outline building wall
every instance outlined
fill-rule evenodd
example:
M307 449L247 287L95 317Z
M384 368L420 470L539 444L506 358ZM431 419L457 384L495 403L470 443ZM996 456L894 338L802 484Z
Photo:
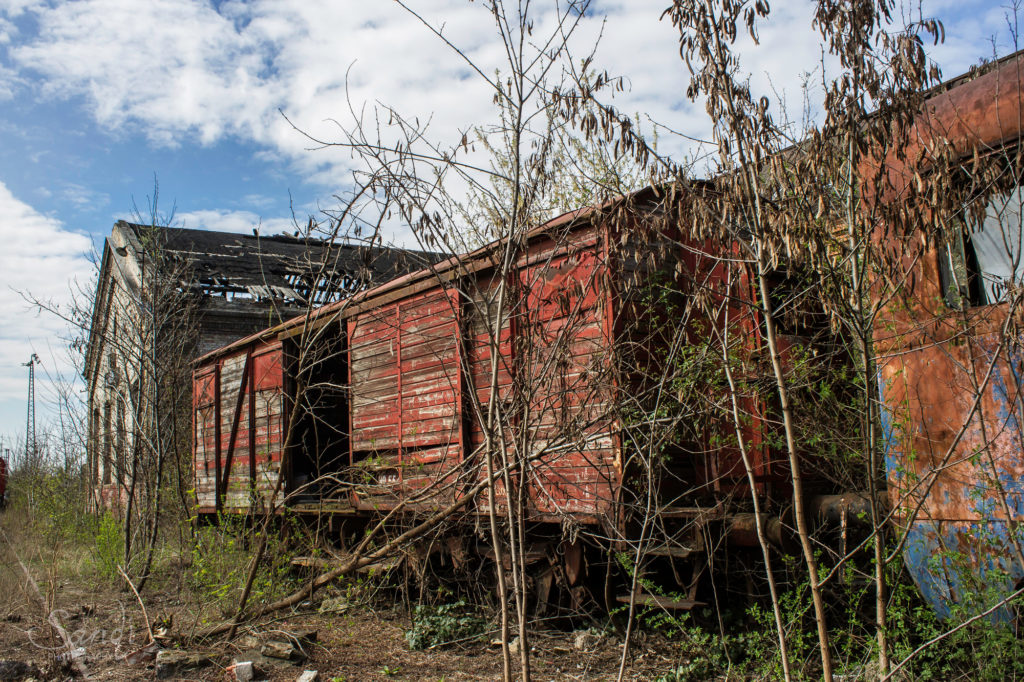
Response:
M153 391L152 378L141 371L139 358L150 351L148 315L139 304L145 270L148 286L164 287L163 302L180 296L188 301L185 313L195 330L182 334L180 329L170 334L173 339L157 352L181 354L185 362L305 312L305 307L267 296L288 294L285 287L266 286L261 277L264 265L269 269L287 267L301 270L302 264L315 265L319 257L304 257L295 241L266 239L257 251L245 251L235 243L249 238L244 236L202 232L196 244L187 241L195 235L167 234L179 241L167 251L181 264L164 265L161 277L154 277L152 252L141 243L145 229L118 221L105 242L86 361L85 376L89 392L88 447L89 468L94 487L95 504L119 509L126 498L135 439L155 417L148 391ZM380 258L382 277L412 266L416 260ZM191 413L188 396L179 400L183 421ZM186 386L192 373L190 365L183 373ZM318 243L310 243L308 249L319 249ZM265 263L253 261L266 257ZM191 431L182 424L182 432Z

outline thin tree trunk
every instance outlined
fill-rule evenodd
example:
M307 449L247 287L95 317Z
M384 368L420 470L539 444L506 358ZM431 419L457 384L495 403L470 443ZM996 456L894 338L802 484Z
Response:
M803 484L787 386L781 363L777 340L777 333L767 280L767 260L765 256L763 243L758 242L756 246L759 288L764 317L767 341L782 414L792 487L794 516L807 570L815 614L822 665L823 679L829 682L833 679L832 664L825 609L818 577L817 565L811 542L809 529L805 513Z
M783 670L784 679L789 682L792 678L788 651L777 588L773 572L769 545L765 535L753 468L750 460L741 426L741 419L737 396L737 391L730 364L728 336L729 330L728 301L725 302L722 343L723 366L729 389L734 431L749 485L751 499L754 511L756 532L765 565L766 576L768 581ZM731 268L726 290L731 293Z
M494 485L496 479L494 458L495 444L494 432L497 426L498 396L498 377L500 366L500 343L501 323L507 303L507 285L504 277L499 281L498 302L494 328L488 323L488 341L491 364L489 382L490 393L488 403L487 425L485 439L485 463L487 476L488 518L492 547L495 557L495 567L499 601L503 671L503 681L511 682L511 654L509 646L509 626L507 588L505 576L504 561L498 526ZM510 494L506 486L506 498ZM507 252L504 259L508 260Z

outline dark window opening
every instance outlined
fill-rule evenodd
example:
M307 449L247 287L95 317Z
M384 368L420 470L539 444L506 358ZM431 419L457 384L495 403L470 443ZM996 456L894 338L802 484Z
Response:
M93 484L98 484L100 480L100 463L101 441L102 436L101 427L101 415L98 407L93 407L92 424L91 455L91 472Z
M116 446L117 450L116 454L117 460L116 467L119 477L123 477L126 472L125 468L127 441L125 406L123 401L118 401L116 430L117 440Z
M112 471L112 408L111 404L108 400L104 405L103 444L103 484L109 484L113 481L111 477Z
M829 333L829 320L818 298L818 290L813 279L798 270L777 270L766 275L773 317L778 334L812 339Z

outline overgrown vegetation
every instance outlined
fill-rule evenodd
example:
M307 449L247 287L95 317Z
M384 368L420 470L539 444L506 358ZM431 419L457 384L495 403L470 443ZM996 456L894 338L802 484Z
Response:
M313 528L287 515L283 483L243 515L220 515L201 524L189 514L188 471L187 362L159 355L156 332L189 333L171 323L182 310L157 306L176 283L158 281L145 293L142 309L167 319L138 329L139 342L121 350L142 356L146 379L167 378L162 398L132 400L139 435L118 474L130 506L113 513L89 502L96 469L86 466L84 438L59 462L38 456L12 477L12 502L3 524L25 548L28 564L54 588L61 580L98 581L117 589L179 589L191 634L233 639L243 624L285 609L313 608L319 588L347 577L345 606L377 595L398 601L376 567L389 560L422 589L403 591L412 617L404 639L414 651L475 642L496 623L505 679L531 677L531 642L541 607L558 606L557 624L621 629L620 679L640 637L661 638L677 659L657 680L818 678L1013 679L1024 677L1012 622L1022 597L1002 601L1015 589L1007 541L978 529L969 551L947 543L926 568L958 589L945 620L922 600L902 559L914 515L889 515L885 492L895 493L905 511L915 497L886 487L895 479L912 489L928 482L912 466L921 454L908 447L887 480L882 459L918 427L910 400L880 402L905 377L880 370L901 348L882 358L875 333L901 330L881 317L915 311L876 292L910 284L872 231L884 223L906 243L953 244L948 228L981 189L963 190L965 160L910 171L917 179L898 209L869 203L889 169L863 170L879 157L902 154L926 93L938 78L920 43L942 32L934 21L894 27L891 2L820 0L814 26L841 71L825 84L824 121L796 133L773 122L768 100L755 97L738 69L736 40L746 30L752 40L771 9L763 2L675 0L667 12L692 75L690 94L707 102L718 156L703 178L660 154L635 123L596 100L614 81L576 67L565 38L588 3L561 13L547 49L534 49L528 2L519 14L490 2L512 71L490 80L499 120L474 132L490 159L485 168L463 160L469 144L432 144L421 126L393 110L380 111L403 142L387 147L380 130L356 124L341 143L364 164L347 204L326 222L335 239L351 226L380 225L391 211L412 228L423 246L462 253L494 238L490 276L437 278L476 332L486 386L462 397L480 434L457 482L427 479L422 461L385 479L392 451L365 457L347 480L326 471L322 483L351 486L370 497L414 474L424 474L423 488L404 490L347 537L318 518ZM634 190L641 180L655 180L644 207L609 208L607 259L630 264L638 278L614 293L626 312L607 323L626 340L607 357L576 367L586 294L608 284L602 281L568 282L551 300L533 301L527 267L532 229L559 210ZM607 523L580 522L566 500L554 500L547 537L536 532L545 461L564 452L586 453L598 425L614 422L621 442L623 485ZM313 388L318 328L308 325L297 343L296 394L281 451L294 453L296 415L319 419ZM482 603L423 594L423 568L442 544L452 573L496 588ZM1007 316L992 356L1012 355L1019 332ZM978 425L981 443L961 459L985 467L995 441ZM943 312L964 335L973 323L960 302ZM513 368L499 366L514 321L517 353ZM324 571L311 578L290 566L297 553ZM569 228L550 228L551 250L568 249ZM545 304L561 309L557 330L536 314ZM972 357L968 400L984 394ZM453 362L473 375L470 356L461 341ZM447 541L473 536L475 560ZM471 519L456 514L473 498L487 502ZM1001 170L1019 181L1020 159L1003 159ZM978 491L970 501L994 514L991 500ZM941 207L932 195L947 188L956 199ZM1005 484L1005 472L989 467L992 487ZM962 423L942 428L975 428L973 407ZM118 395L130 397L139 386L125 379ZM855 495L832 509L826 495ZM1007 536L1024 563L1017 532ZM548 82L558 67L566 70L562 82ZM575 251L556 267L571 271ZM992 170L976 159L978 178ZM455 192L470 185L470 202Z
M474 613L472 608L463 599L452 603L433 606L426 604L419 604L415 606L412 616L412 627L404 634L410 648L416 650L456 643L463 643L481 637L487 625L487 621Z

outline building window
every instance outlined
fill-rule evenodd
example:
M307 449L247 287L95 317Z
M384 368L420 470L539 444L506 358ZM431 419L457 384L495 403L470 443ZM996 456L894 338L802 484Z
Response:
M102 436L103 448L103 484L111 484L112 456L112 411L111 402L107 401L104 405L104 420Z
M100 472L101 440L102 436L101 427L101 415L98 407L93 407L90 446L90 458L92 482L94 485L99 483L100 479Z
M119 400L117 406L117 420L116 427L117 441L116 445L117 471L119 476L122 477L126 474L125 463L127 444L127 440L124 402Z

